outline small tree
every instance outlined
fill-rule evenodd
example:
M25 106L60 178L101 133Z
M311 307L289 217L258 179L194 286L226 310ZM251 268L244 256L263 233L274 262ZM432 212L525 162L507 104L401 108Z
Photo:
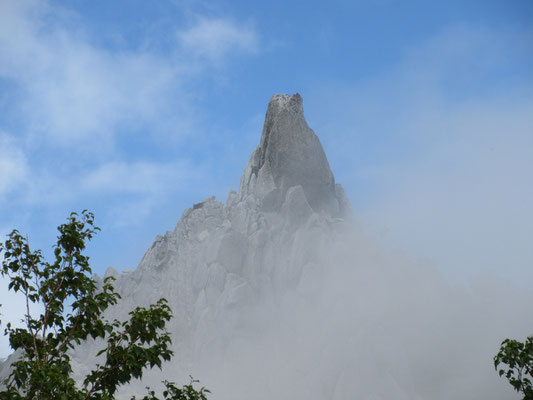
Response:
M524 343L514 340L506 339L502 342L500 350L494 358L494 365L500 376L505 376L516 391L520 392L524 395L523 400L533 400L533 336L529 336ZM498 369L499 365L503 363L506 367Z
M113 277L106 277L101 286L93 279L88 257L83 254L86 244L99 229L94 224L94 215L84 210L80 215L72 213L65 224L58 226L59 235L54 250L54 261L50 263L45 261L40 250L32 251L27 240L15 229L4 243L0 243L0 253L3 257L1 275L9 279L9 289L24 295L26 302L25 328L15 328L8 322L4 333L9 336L10 347L22 355L12 365L12 372L4 382L5 388L0 393L0 400L32 399L39 400L111 400L120 386L142 376L145 368L161 367L163 362L171 359L173 353L170 347L171 341L165 326L173 314L164 298L147 308L139 307L129 313L129 320L124 322L103 320L103 313L110 306L116 304L120 297L112 286ZM106 345L97 355L105 355L105 362L96 366L79 386L73 379L69 352L88 338L100 338L105 340ZM179 390L173 383L165 381L166 389L163 394L165 399L186 400L205 400L206 389L194 390L192 383ZM37 316L32 315L31 310L33 304L42 306L42 312ZM155 394L152 390L147 398L156 400Z

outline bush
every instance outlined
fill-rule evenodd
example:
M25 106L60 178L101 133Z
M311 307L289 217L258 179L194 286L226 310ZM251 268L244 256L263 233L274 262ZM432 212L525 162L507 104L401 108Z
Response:
M4 243L0 243L0 253L3 257L1 275L9 279L9 289L24 295L26 302L25 328L14 328L9 322L5 329L12 349L21 353L21 357L12 364L12 372L4 382L5 387L0 393L0 400L34 399L45 400L111 400L120 386L130 382L132 378L140 378L147 367L162 367L162 362L170 360L173 355L170 337L165 327L172 316L171 310L164 298L147 308L139 307L129 313L129 320L123 322L103 320L103 313L110 306L116 304L120 296L112 286L113 277L107 277L101 286L93 279L88 257L83 254L87 243L99 229L94 224L94 215L85 210L80 215L72 213L65 224L58 226L59 233L54 250L54 260L50 263L44 259L40 250L32 251L27 240L15 229ZM105 355L105 363L96 365L79 386L73 379L69 352L88 338L102 338L107 345L96 355ZM205 400L206 389L195 390L192 382L180 389L171 382L165 381L164 399L185 400ZM33 316L30 310L34 304L41 305L42 313ZM143 399L156 400L155 393L150 391Z

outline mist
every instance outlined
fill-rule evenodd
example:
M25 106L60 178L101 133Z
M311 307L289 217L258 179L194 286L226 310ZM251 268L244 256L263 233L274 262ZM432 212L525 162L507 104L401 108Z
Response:
M404 252L394 250L356 221L343 224L341 235L324 238L313 270L301 279L271 293L264 292L259 301L235 305L215 315L212 324L198 325L191 341L193 347L183 346L178 336L175 358L160 371L149 371L144 379L123 391L124 399L149 385L154 387L164 378L186 383L190 374L213 392L209 397L216 400L237 399L431 399L518 399L518 395L504 378L500 378L494 369L493 360L504 338L523 339L533 333L530 319L533 290L501 276L486 274L460 282L450 280L430 261L417 260ZM175 324L186 325L187 321L177 319Z
M202 351L202 360L188 372L212 390L214 399L246 398L263 399L451 399L517 399L510 385L495 373L492 360L504 338L509 337L521 339L531 333L530 313L533 293L501 278L487 277L473 281L470 285L451 285L436 268L428 263L416 262L403 254L390 250L368 235L357 230L322 259L329 259L311 280L278 298L240 312L229 343L223 346L212 346Z

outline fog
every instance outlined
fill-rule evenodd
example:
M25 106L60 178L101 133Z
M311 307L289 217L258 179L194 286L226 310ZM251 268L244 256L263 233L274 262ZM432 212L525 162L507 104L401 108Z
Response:
M477 279L469 285L451 285L433 265L415 261L400 253L391 251L364 233L354 232L327 257L331 260L314 279L284 296L248 310L248 314L239 321L246 321L236 328L228 346L218 350L214 348L204 352L204 360L189 371L213 391L212 398L297 399L509 399L518 398L504 379L500 379L494 369L492 359L504 337L521 338L532 333L530 314L533 294L508 281L489 277Z
M126 393L142 392L144 385L157 386L156 382L164 378L186 383L190 374L213 392L209 397L216 400L237 399L424 399L519 399L505 378L500 378L494 369L493 358L504 338L523 339L533 333L530 315L533 302L533 291L508 279L487 274L463 283L452 282L429 261L419 261L382 243L356 222L355 228L347 230L341 238L331 242L319 257L319 268L289 289L264 295L259 302L224 310L209 337L215 339L206 341L201 329L197 329L192 357L181 349L170 364L163 366L162 373L148 373L143 382L133 385Z

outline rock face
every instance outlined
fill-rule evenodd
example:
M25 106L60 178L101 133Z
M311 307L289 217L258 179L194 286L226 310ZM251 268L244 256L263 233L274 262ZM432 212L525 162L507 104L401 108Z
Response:
M239 192L230 191L226 204L211 198L196 204L184 212L174 231L158 237L142 259L137 270L121 277L117 283L132 305L155 300L163 293L168 297L177 316L175 329L182 334L191 333L195 337L216 335L207 329L197 330L212 322L221 311L251 305L263 295L271 295L297 285L306 274L318 264L322 248L331 240L335 227L351 216L352 210L341 186L336 184L319 139L307 125L303 114L302 97L298 94L294 95L274 95L269 103L260 144L253 152L242 176ZM219 339L207 337L194 344L201 347ZM185 328L182 321L189 321L189 326Z
M254 194L261 202L261 210L266 211L277 211L286 197L287 191L292 187L301 186L307 202L315 212L325 211L331 215L344 215L349 212L344 201L339 202L335 186L335 181L325 154L318 138L308 126L303 115L302 97L298 94L292 95L274 95L269 103L260 144L253 153L246 168L241 181L240 190L241 195Z
M274 304L289 292L302 299L313 290L314 281L320 276L323 250L335 241L352 211L342 187L336 184L319 139L307 125L303 113L301 95L274 95L269 103L260 144L254 151L242 176L239 192L230 191L225 205L211 197L186 210L174 230L156 238L135 271L118 275L112 268L106 272L116 277L115 286L122 296L122 302L108 314L109 318L125 319L128 311L139 305L148 305L163 297L167 298L175 316L170 326L176 353L180 361L175 368L193 368L199 360L206 359L215 354L223 354L239 336L240 327L250 324L250 316L259 304ZM79 371L83 373L86 351L81 351L73 358L79 362Z

